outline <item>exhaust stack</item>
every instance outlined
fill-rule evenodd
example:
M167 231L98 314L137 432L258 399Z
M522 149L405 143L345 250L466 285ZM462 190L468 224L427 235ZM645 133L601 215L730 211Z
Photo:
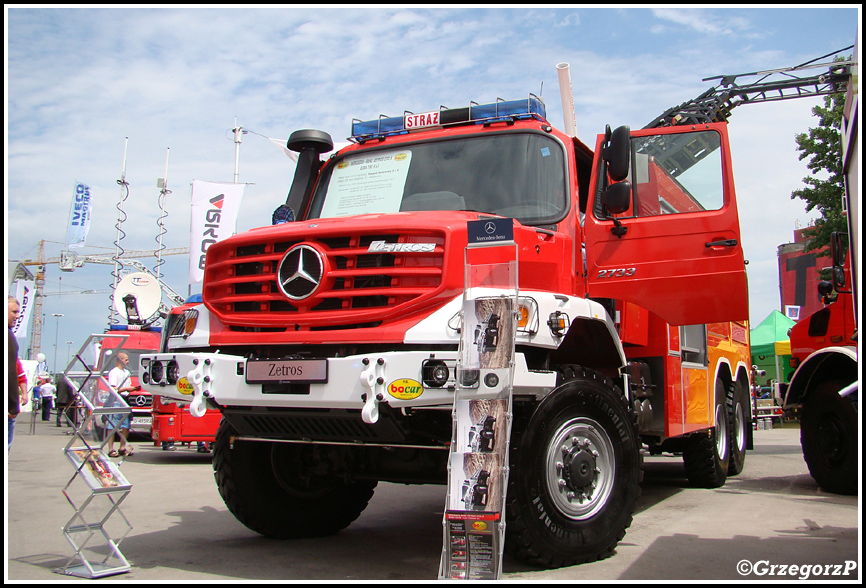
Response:
M576 137L576 128L575 111L569 64L565 62L556 65L558 75L563 112L565 128L566 133L572 137Z

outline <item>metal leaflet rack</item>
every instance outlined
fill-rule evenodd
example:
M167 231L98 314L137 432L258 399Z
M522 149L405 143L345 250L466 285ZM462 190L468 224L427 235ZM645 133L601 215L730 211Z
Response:
M451 448L448 465L448 486L443 524L443 548L438 579L459 580L495 580L501 578L505 525L505 506L509 469L508 460L512 414L512 387L516 328L517 292L517 248L513 240L513 219L494 219L469 222L469 243L465 256L466 271L454 405ZM483 236L473 243L473 235L480 232Z
M75 512L61 530L75 551L65 565L54 572L90 579L128 572L130 565L118 547L133 528L119 507L132 488L117 466L105 453L104 448L120 421L132 412L122 396L109 386L105 377L97 371L102 340L109 338L128 338L126 334L90 335L63 374L77 400L85 408L86 416L75 429L63 452L76 470L62 491ZM118 538L113 538L114 524L109 525L109 518L119 514ZM97 423L103 422L106 416L104 435L99 439ZM93 366L85 358L93 355ZM78 362L84 369L73 369ZM89 560L98 558L102 560L95 563ZM115 351L122 348L123 340ZM92 546L90 540L98 538ZM80 563L72 565L77 559Z

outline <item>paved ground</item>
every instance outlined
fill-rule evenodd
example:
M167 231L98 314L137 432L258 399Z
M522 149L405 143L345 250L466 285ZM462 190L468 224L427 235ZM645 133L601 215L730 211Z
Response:
M756 449L748 454L745 471L716 491L688 488L680 458L646 457L643 492L633 524L613 556L597 563L542 572L506 558L503 578L518 581L669 580L798 580L806 570L809 580L860 580L859 499L824 493L811 479L801 454L797 427L755 431ZM227 510L216 489L209 457L186 448L169 454L142 439L136 441L136 454L121 465L121 471L134 486L120 508L133 527L119 547L132 566L129 572L103 579L110 582L281 580L436 580L441 550L445 487L380 484L368 509L351 527L331 538L274 542L245 529ZM7 581L68 582L79 578L54 572L67 564L74 551L60 530L74 514L62 491L75 470L62 451L72 437L52 423L37 422L34 435L29 434L29 421L20 422L7 465Z

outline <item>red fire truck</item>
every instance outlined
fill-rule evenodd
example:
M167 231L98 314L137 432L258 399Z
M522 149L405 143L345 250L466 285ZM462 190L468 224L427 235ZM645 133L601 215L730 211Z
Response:
M190 401L190 413L202 416L209 407L222 413L214 454L215 479L228 508L250 529L277 538L328 535L348 526L364 510L379 481L415 484L446 482L461 335L467 223L510 218L517 255L519 289L512 382L513 406L507 498L507 549L520 559L551 568L609 556L630 524L640 490L641 446L682 455L691 483L716 488L742 469L750 434L746 281L726 123L734 105L828 93L848 78L845 64L834 64L826 74L780 81L740 86L724 75L721 86L663 114L643 130L607 129L592 149L574 136L550 126L540 97L353 122L350 145L321 160L334 146L329 134L309 129L292 133L287 146L300 154L286 203L274 212L275 225L255 229L209 246L201 302L171 316L161 353L142 357L143 383L153 393ZM499 344L499 320L493 332L479 331L475 344Z
M128 368L131 374L131 385L136 386L140 385L139 370L139 357L143 354L159 349L160 331L148 328L134 329L124 325L113 325L106 333L111 334L123 334L128 336L124 339L119 337L108 337L103 340L96 371L105 374L116 366L116 355L119 350L125 352L129 358ZM149 391L143 389L129 393L125 400L132 410L130 431L149 435L152 421L151 414L153 399ZM99 404L104 403L110 393L99 380L97 400ZM103 439L104 429L102 422L94 422L99 439Z
M858 395L859 387L857 325L857 290L859 286L856 257L859 252L859 146L858 131L859 103L856 86L850 85L846 99L842 123L842 158L845 182L844 204L848 217L848 236L837 233L831 238L832 282L821 282L818 287L827 304L824 308L801 320L791 328L792 367L796 369L786 390L784 408L799 414L801 425L801 446L811 475L822 488L830 492L854 495L858 492L859 445L858 438ZM828 297L835 291L836 295L833 301Z
M221 416L218 410L208 410L201 418L193 416L189 410L189 397L184 401L175 399L156 394L153 403L151 436L155 443L160 444L164 442L185 444L198 443L214 443ZM187 308L192 308L192 304L186 304L172 308L166 322L164 333L174 333L174 336L182 336L185 325L182 319ZM155 347L154 350L164 351L165 335L159 347ZM185 391L191 395L192 391L191 387ZM202 301L194 297L189 300Z
M223 500L242 523L269 537L327 535L346 527L364 510L379 480L411 484L445 483L455 386L468 221L511 217L518 251L519 287L506 548L524 560L553 568L608 556L629 527L640 491L642 443L655 452L681 452L691 482L715 488L742 469L749 432L747 332L747 305L746 282L726 124L710 123L630 131L626 126L599 136L594 149L548 124L543 101L532 95L526 99L353 123L353 144L322 162L318 155L332 150L331 137L320 131L295 131L287 144L300 155L286 204L295 221L238 234L208 248L202 302L169 317L163 352L142 357L143 385L154 394L187 400L194 415L215 408L223 415L214 450L215 475ZM419 394L392 394L391 383L414 383Z

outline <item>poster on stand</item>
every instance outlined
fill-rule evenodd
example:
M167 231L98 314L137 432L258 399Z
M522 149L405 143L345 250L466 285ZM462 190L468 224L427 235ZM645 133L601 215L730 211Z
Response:
M498 580L499 554L501 550L500 513L481 513L448 511L445 515L447 541L444 560L447 572L442 579L459 580Z
M98 449L80 448L75 448L65 451L68 457L80 472L85 483L93 490L111 489L116 490L126 489L130 484L118 469L117 465Z

